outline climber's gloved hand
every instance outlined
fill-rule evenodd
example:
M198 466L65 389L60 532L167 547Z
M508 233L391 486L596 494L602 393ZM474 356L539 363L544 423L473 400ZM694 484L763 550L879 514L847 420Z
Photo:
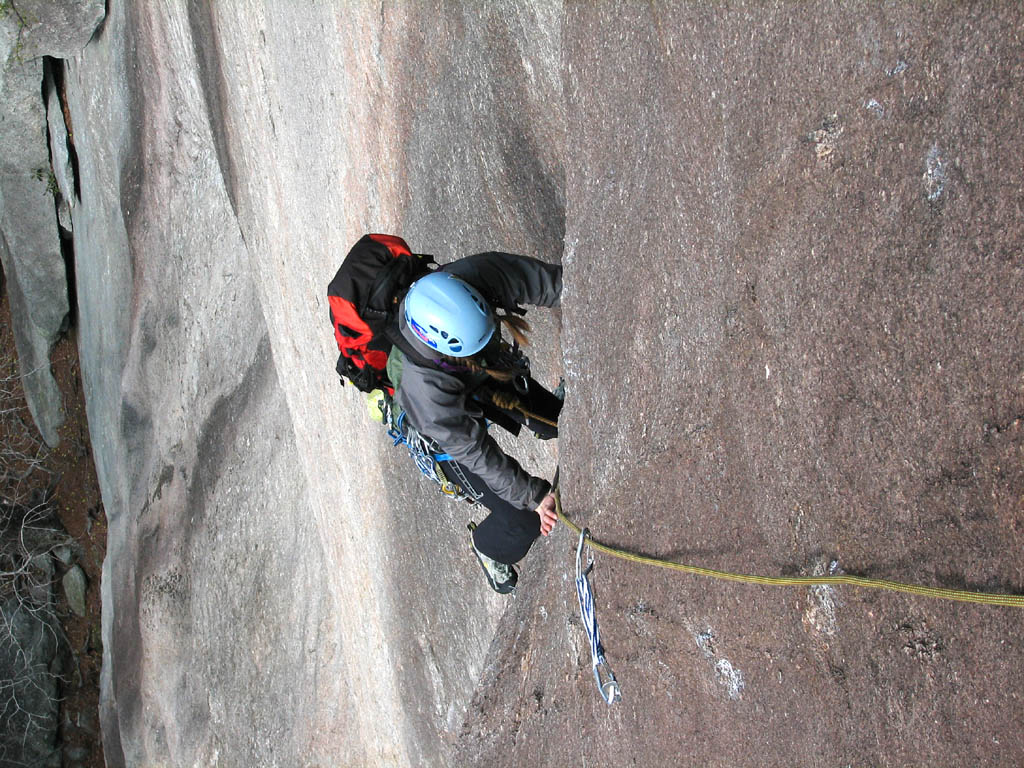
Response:
M543 499L535 511L540 518L540 529L542 534L546 536L551 532L558 520L556 509L555 498L553 494L548 493Z

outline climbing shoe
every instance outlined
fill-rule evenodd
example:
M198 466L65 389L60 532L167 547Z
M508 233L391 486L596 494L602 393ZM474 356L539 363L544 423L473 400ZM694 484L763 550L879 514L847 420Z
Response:
M485 574L492 589L499 594L509 594L515 589L518 577L516 571L512 566L496 561L479 551L474 544L473 551Z

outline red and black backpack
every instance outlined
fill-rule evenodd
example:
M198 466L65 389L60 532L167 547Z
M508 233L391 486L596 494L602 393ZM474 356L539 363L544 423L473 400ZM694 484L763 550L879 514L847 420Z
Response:
M412 282L429 272L435 262L432 256L412 253L403 238L385 234L366 234L353 246L328 287L328 297L331 319L340 353L336 368L344 385L346 378L364 393L380 388L393 395L393 387L386 374L387 358L398 336L397 311L401 301Z

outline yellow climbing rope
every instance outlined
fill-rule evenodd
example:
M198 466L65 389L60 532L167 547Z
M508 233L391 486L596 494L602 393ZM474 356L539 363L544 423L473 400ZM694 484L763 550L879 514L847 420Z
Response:
M736 582L774 586L850 585L858 587L883 589L929 597L972 603L1024 608L1024 595L988 593L907 584L886 580L844 575L797 577L768 577L733 573L688 565L630 552L603 544L593 539L588 532L589 545L594 549L624 560L681 571L695 575ZM578 536L583 532L581 528L566 517L562 510L560 496L556 487L554 494L558 518Z

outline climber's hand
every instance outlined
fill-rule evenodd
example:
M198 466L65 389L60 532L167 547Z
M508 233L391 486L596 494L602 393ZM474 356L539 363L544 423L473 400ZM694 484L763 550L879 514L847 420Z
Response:
M542 534L546 536L551 532L558 520L554 496L550 492L544 498L535 511L540 516L540 529Z

